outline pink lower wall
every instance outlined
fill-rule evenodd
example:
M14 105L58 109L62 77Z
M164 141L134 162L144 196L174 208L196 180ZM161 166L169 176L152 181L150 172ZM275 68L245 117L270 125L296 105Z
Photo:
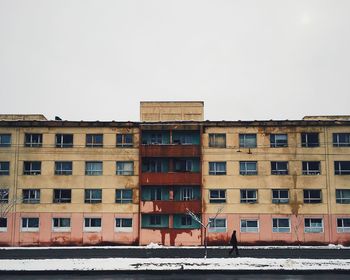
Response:
M66 245L101 245L105 244L126 245L146 245L152 242L165 245L186 246L196 246L202 244L202 234L200 229L189 230L183 229L141 229L139 234L139 219L138 214L123 214L107 213L101 214L97 213L85 214L86 217L102 217L102 227L100 232L84 232L83 227L84 213L63 214L59 213L18 213L8 215L7 232L0 232L0 246L28 246L32 245L43 246ZM298 217L285 215L255 214L222 214L218 217L225 217L227 221L226 231L221 233L216 233L208 232L208 245L227 245L233 230L237 230L237 238L240 243L259 244L267 243L272 244L314 244L319 243L326 244L330 243L335 244L350 244L350 233L341 233L337 232L337 226L336 222L337 218L350 218L350 213L346 215L299 215ZM324 229L322 233L304 233L304 217L323 218ZM289 217L291 221L291 233L272 233L272 218L277 218L279 217ZM40 228L38 232L21 232L21 217L40 217ZM71 228L70 232L53 232L52 227L52 217L71 217ZM240 220L245 218L259 219L259 232L255 233L240 233ZM115 217L128 217L133 218L133 227L131 232L115 232ZM203 218L205 222L215 215L204 214Z

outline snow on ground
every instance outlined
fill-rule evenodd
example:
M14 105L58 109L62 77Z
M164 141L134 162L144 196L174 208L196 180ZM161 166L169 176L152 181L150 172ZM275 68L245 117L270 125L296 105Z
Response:
M119 249L117 248L124 249L203 249L205 246L166 246L160 245L156 243L151 243L145 246L69 246L47 247L0 247L0 250L19 250L17 249L25 250L30 249L30 250L34 249L41 250L46 249L44 250L51 249ZM350 248L342 245L329 244L324 246L238 246L239 249L265 249L263 250L270 249L350 249ZM228 249L233 248L230 246L208 246L208 249Z
M199 259L178 258L174 259L154 258L150 259L128 258L94 258L92 259L52 259L36 260L32 259L18 260L8 259L0 261L0 271L89 271L93 270L98 271L116 271L121 270L125 271L166 270L223 270L227 271L248 270L253 270L272 271L279 270L292 271L305 270L309 271L350 270L350 259L290 259L240 258L221 258Z

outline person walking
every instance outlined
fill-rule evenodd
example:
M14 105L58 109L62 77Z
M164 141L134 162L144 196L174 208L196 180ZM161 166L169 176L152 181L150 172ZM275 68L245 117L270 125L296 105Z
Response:
M234 250L237 257L238 255L239 257L239 253L237 245L238 244L236 234L236 230L234 230L231 237L230 244L232 247L233 248L229 251L229 255L230 257L233 252Z

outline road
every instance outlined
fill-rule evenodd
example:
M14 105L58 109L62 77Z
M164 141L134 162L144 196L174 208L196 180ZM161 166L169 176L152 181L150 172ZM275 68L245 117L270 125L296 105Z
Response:
M26 248L24 249L0 249L0 259L41 259L56 258L60 259L79 258L200 258L204 256L204 248L155 248L157 249L134 247L136 248L102 248L83 248L78 248L33 249ZM299 248L292 249L288 248L278 249L249 249L244 247L240 249L240 257L267 258L295 258L318 259L350 259L350 249L311 249L307 248L297 249ZM228 249L220 248L208 248L208 258L224 258L228 257Z

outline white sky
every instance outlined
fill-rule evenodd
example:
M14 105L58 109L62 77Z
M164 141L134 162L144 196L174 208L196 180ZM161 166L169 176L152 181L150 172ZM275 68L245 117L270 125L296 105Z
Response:
M56 115L69 120L139 120L139 102L151 100L205 100L205 120L300 119L305 115L326 114L350 114L350 0L214 0L210 1L200 0L157 0L151 1L133 0L56 0L0 0L0 113L42 113L51 119Z

